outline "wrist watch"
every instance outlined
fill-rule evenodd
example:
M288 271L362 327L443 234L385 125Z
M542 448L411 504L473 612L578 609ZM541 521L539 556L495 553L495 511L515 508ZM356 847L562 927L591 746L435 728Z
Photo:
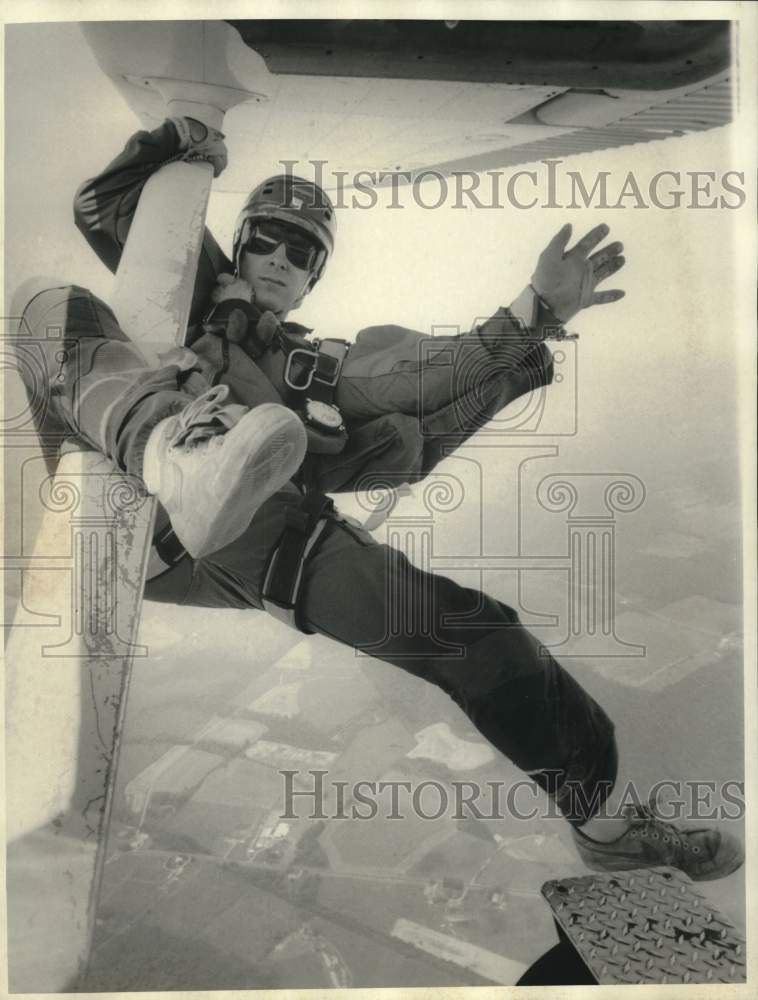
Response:
M522 313L520 318L525 319L528 328L536 332L540 340L578 340L579 334L567 332L564 323L554 312L551 307L530 284L516 301L524 307L523 297L529 294L530 300L526 308L531 312L527 319Z

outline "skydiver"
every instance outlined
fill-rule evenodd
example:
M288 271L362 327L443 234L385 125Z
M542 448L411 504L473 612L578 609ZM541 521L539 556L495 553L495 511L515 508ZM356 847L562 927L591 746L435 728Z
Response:
M193 606L263 609L308 634L319 633L405 669L445 690L487 740L546 791L570 824L579 854L589 867L603 871L671 864L699 881L725 876L741 866L744 849L733 836L716 828L685 829L660 819L652 804L630 806L621 814L610 806L618 792L618 757L613 724L605 712L521 624L515 611L492 597L422 570L339 514L325 492L345 492L372 483L421 481L441 459L519 395L550 384L554 372L546 337L565 334L565 324L583 309L620 300L623 290L597 291L597 285L624 266L621 243L597 249L609 230L599 225L568 250L572 227L563 227L540 255L531 283L508 308L500 308L487 322L458 337L431 337L393 325L361 330L353 344L311 338L310 331L288 319L322 277L335 245L335 209L321 187L286 174L264 181L249 195L238 218L230 261L206 229L198 268L186 345L167 351L157 362L128 340L107 304L77 285L45 289L30 300L23 321L44 352L51 391L48 427L67 431L80 445L100 451L125 472L140 478L161 503L145 594L147 599ZM131 137L124 150L100 175L84 183L75 197L75 222L100 259L115 272L144 184L162 165L176 159L209 161L218 177L228 159L222 134L193 119L177 118ZM65 350L43 336L49 326L63 327ZM400 608L405 618L395 631L387 623ZM447 656L450 647L463 649L463 657Z

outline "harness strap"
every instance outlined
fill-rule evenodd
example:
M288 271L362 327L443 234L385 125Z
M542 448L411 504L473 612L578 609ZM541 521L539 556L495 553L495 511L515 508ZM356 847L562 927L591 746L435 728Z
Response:
M151 580L170 569L183 559L187 554L169 522L164 529L154 535L148 561L146 579Z
M318 342L318 355L314 377L314 381L311 387L313 391L311 398L333 404L335 399L336 391L343 364L349 350L349 344L345 341L326 337Z
M271 556L265 577L262 593L263 607L274 617L306 634L312 634L301 621L298 606L304 565L321 539L328 522L327 517L334 509L333 501L323 494L311 493L305 496L299 505L288 507L285 516L285 528L279 543Z

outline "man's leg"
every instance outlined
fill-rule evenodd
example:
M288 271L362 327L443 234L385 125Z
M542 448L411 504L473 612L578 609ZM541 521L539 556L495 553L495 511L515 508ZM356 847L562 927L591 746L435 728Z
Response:
M163 419L182 410L200 391L196 381L193 389L186 385L186 374L192 365L192 353L180 348L174 353L180 362L156 367L138 347L127 339L110 307L86 289L76 286L62 286L41 291L25 307L19 335L33 337L35 350L43 359L49 392L47 423L60 433L68 434L112 460L121 470L141 477L144 449L151 430ZM39 392L41 387L27 384L30 394ZM22 365L21 375L29 374L29 369Z
M547 792L573 827L579 852L589 866L606 870L673 864L695 879L711 879L728 874L742 864L743 850L734 838L716 829L684 831L644 810L628 819L621 834L606 844L592 823L613 787L618 767L613 725L604 711L522 626L513 610L491 597L416 568L400 553L377 543L365 532L339 521L332 521L305 564L299 611L304 627L402 668L440 687L457 703L484 737ZM147 598L201 606L262 608L261 590L270 555L285 529L287 509L300 507L299 492L290 485L263 506L239 540L205 559L188 561L148 585Z
M35 348L42 354L49 391L49 410L45 423L60 433L70 435L114 461L120 469L143 479L148 490L160 499L182 544L197 557L219 548L240 535L256 509L297 471L305 455L306 435L299 418L285 407L271 402L250 409L225 402L229 391L225 386L211 387L193 367L197 356L180 346L152 359L141 348L127 340L108 306L85 289L70 286L46 290L35 296L24 311L21 332L33 338ZM30 396L40 389L29 382L33 370L20 365Z
M579 824L601 806L614 783L617 763L613 724L603 710L522 626L514 610L480 591L466 588L445 577L428 573L413 565L401 552L375 542L366 532L341 523L334 527L306 566L301 617L307 627L399 667L438 686L458 704L481 734L550 795L567 818Z
M416 568L400 553L375 542L368 533L339 521L331 521L319 546L305 564L300 613L306 628L395 665L436 685L450 695L491 743L556 798L559 807L573 820L581 823L589 808L596 811L613 784L617 767L613 725L603 711L550 656L541 656L539 644L521 625L515 612L492 598ZM239 540L205 558L185 561L147 584L146 599L208 607L263 608L261 592L269 559L285 528L287 509L300 507L301 493L290 485L262 506Z
M681 868L696 881L728 876L744 862L743 844L723 830L711 827L683 829L658 817L652 805L631 808L626 815L607 816L603 807L615 784L618 763L614 727L603 710L520 623L515 611L487 595L415 568L402 554L376 542L366 532L343 525L334 528L306 566L302 618L307 627L394 664L433 683L450 695L484 737L549 794L572 827L579 854L589 867L607 871L669 865ZM448 655L456 645L464 655L458 658Z

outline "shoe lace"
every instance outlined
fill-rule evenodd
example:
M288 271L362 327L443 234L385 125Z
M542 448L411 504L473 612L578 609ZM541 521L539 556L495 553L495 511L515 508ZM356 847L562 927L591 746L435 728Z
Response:
M627 816L631 822L631 836L655 841L659 840L672 846L675 857L680 858L686 853L701 854L701 848L683 831L673 823L662 818L658 810L655 798L651 797L647 804L637 803L628 807L625 811Z
M196 444L223 435L238 421L224 404L229 394L229 387L225 385L217 385L209 389L191 401L178 415L177 425L171 443L176 447Z

